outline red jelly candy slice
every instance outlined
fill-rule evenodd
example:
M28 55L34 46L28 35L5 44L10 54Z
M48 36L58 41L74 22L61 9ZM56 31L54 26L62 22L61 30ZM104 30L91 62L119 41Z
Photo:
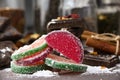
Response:
M45 39L46 39L47 44L51 47L57 51L61 53L65 56L77 62L82 62L83 54L84 53L82 45L80 40L71 33L67 31L56 30L58 31L53 31L48 34Z
M33 55L26 57L17 61L18 64L26 65L30 65L40 61L43 60L44 60L45 56L46 57L50 52L51 54L52 48L48 47L46 49L41 52L38 52Z

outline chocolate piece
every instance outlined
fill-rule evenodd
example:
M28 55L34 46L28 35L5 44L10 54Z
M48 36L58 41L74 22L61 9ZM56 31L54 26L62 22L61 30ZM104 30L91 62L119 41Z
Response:
M98 52L96 53L103 55L108 55L106 54L111 55L114 53L111 53L104 51L94 48L93 47L94 52Z
M3 49L7 47L11 49L13 51L19 48L11 41L1 41L0 44L0 49Z
M4 67L2 66L7 66L5 67L9 66L10 62L11 61L9 52L7 50L5 53L0 51L0 68Z
M3 41L1 42L0 43L0 69L7 67L9 67L11 59L10 57L14 50L18 49L14 43L10 41Z
M6 17L0 17L0 32L3 32L8 26L9 24L10 26L10 19Z
M4 31L5 32L0 33L0 41L11 40L12 41L16 41L21 38L22 38L22 34L15 29L14 27L10 26Z
M115 66L119 61L119 60L118 56L114 55L110 55L106 54L107 55L97 54L93 54L87 53L89 54L85 54L84 57L83 63L86 64L94 66L105 66L109 68Z
M47 31L49 32L55 30L59 30L63 28L67 28L68 32L69 31L78 37L80 37L80 36L85 28L86 28L86 26L83 19L77 18L79 19L71 19L63 20L59 20L55 19L50 21L47 25Z

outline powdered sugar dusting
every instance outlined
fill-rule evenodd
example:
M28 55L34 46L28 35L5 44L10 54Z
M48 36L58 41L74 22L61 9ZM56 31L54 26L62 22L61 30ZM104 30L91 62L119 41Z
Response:
M44 70L42 71L38 71L32 74L32 76L39 77L49 77L58 76L58 73L57 72L53 72L49 70Z
M10 52L14 51L10 48L8 47L3 48L5 49L0 49L0 51L4 53L8 51Z
M16 73L14 74L18 77L26 77L30 78L35 77L47 77L45 78L50 77L58 76L58 72L53 72L49 70L40 70L42 71L38 71L32 74L20 74ZM7 68L2 71L6 72L12 72L11 68ZM14 73L14 72L13 71L13 73Z
M88 66L86 73L90 74L93 73L97 74L100 73L112 73L112 70L111 72L109 68L103 68L100 66Z
M4 69L4 71L9 72L11 71L11 68L8 68Z

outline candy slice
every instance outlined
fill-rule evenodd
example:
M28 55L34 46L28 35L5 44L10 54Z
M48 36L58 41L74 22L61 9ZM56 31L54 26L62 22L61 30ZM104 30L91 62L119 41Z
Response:
M59 69L67 70L77 72L85 72L87 68L88 67L82 64L79 64L72 60L67 59L63 57L57 56L58 55L49 54L49 55L45 60L45 64L49 66L54 68Z
M39 52L46 48L47 47L49 46L47 45L45 40L45 36L43 36L41 37L30 45L27 45L20 48L12 54L11 58L14 60L18 60L27 56L29 56L37 52Z
M81 44L80 40L71 33L67 31L55 30L57 31L53 31L48 34L45 39L46 39L47 44L51 47L57 51L61 53L68 58L69 58L79 63L81 63L83 58L83 53L84 53L82 44Z
M44 60L45 56L46 57L50 52L51 54L52 48L48 47L46 49L41 52L38 52L31 56L28 56L24 58L17 61L18 64L26 65L30 65L40 61L43 60Z
M17 65L22 66L31 66L38 65L42 64L40 65L44 64L44 61L42 60L38 61L37 61L30 64L28 63L24 64L26 63L21 63L17 61L16 62Z
M40 65L42 64L37 65L27 66L17 65L15 61L12 61L11 64L11 70L16 73L26 74L33 73L37 71L45 69L45 65L44 64Z

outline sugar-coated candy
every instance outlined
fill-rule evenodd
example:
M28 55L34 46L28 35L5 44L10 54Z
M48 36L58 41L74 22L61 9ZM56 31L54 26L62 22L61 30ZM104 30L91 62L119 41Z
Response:
M81 39L79 39L71 33L67 31L55 30L57 31L53 31L48 34L45 39L48 45L54 49L58 52L62 54L66 57L71 59L79 63L81 63L83 58L83 53L84 53L82 44L80 40Z
M45 59L43 58L47 58L46 57L50 52L51 54L52 48L48 47L47 48L42 51L43 52L38 52L33 55L29 56L26 57L17 61L18 64L26 65L30 65L38 62Z
M76 63L75 61L68 59L67 59L63 57L52 54L49 54L45 61L45 64L56 69L67 70L67 71L80 72L85 72L87 70L87 66L86 66L82 64Z

